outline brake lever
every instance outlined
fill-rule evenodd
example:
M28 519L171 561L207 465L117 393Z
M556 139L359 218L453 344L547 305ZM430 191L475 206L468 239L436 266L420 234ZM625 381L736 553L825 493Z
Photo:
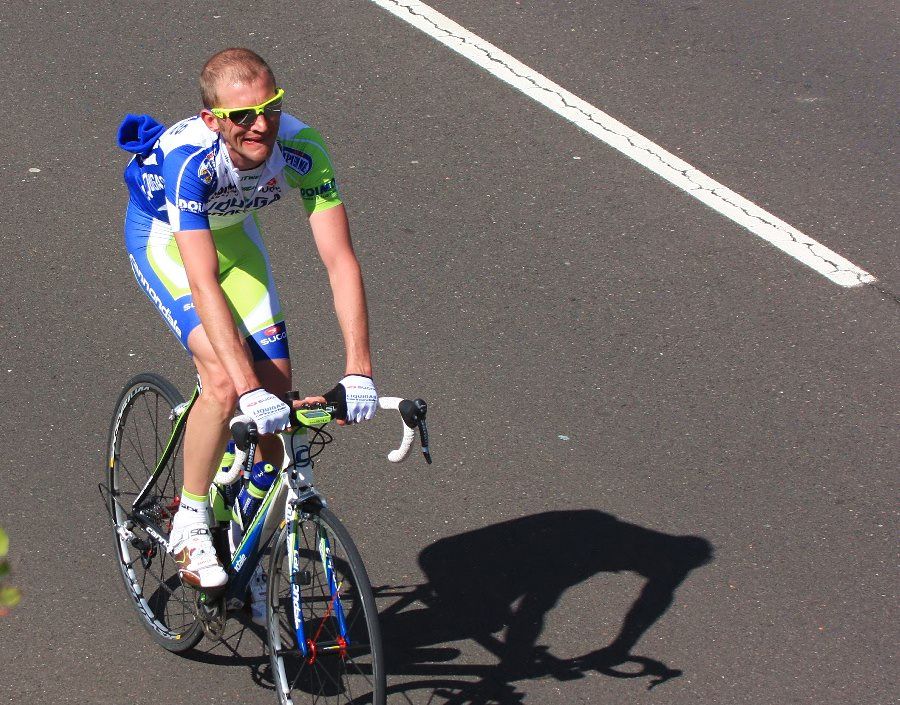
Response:
M432 464L432 460L429 447L427 427L424 416L418 423L418 428L420 433L421 447L424 456L427 464Z
M405 400L400 403L398 409L406 426L412 429L418 428L420 436L422 451L428 465L432 463L429 446L426 420L427 410L427 403L422 399L416 399L414 400Z

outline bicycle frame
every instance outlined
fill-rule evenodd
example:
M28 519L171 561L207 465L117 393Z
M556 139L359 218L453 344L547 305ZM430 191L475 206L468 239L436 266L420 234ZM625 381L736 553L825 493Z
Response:
M296 440L307 433L304 428L292 433L279 433L285 450L285 458L282 469L269 489L232 556L222 556L225 563L230 559L232 569L225 595L226 602L233 599L243 600L253 573L266 547L275 535L275 529L286 524L291 528L287 535L292 598L294 609L294 627L298 647L305 658L309 651L302 619L300 584L299 527L303 504L313 499L322 506L327 503L313 486L308 442L296 448ZM167 549L168 542L154 522L141 514L140 510L180 442L189 414L201 391L198 384L188 401L172 409L170 417L176 423L152 473L132 504L131 513ZM341 586L336 584L328 537L321 529L317 541L317 547L325 567L331 596L331 608L337 621L344 644L348 643L347 629L339 592ZM215 499L220 490L214 483L210 489L210 497L215 519L221 530L231 518L231 511ZM284 502L283 521L277 527L272 509ZM202 593L200 601L206 601Z

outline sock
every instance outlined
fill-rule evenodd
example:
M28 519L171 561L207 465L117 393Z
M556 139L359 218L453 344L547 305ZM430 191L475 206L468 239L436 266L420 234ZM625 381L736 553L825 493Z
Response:
M182 487L181 498L179 508L173 519L173 526L183 526L187 524L199 522L208 523L208 511L209 507L208 496L192 494Z

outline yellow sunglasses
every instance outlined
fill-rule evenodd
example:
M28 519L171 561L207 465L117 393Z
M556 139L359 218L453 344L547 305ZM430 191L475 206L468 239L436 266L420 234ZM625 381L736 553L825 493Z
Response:
M264 114L268 120L281 114L284 94L284 89L278 89L276 95L272 98L258 105L254 106L227 109L217 108L211 108L210 111L215 117L222 119L229 119L234 123L241 126L248 126L253 125L260 114Z

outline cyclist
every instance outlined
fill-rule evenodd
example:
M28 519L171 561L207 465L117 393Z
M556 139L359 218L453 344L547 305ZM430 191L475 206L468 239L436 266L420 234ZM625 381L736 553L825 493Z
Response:
M289 195L302 199L316 247L328 273L334 304L346 351L345 374L331 394L346 396L346 423L371 419L378 404L372 376L367 307L360 266L352 246L347 216L335 183L331 160L319 133L281 109L284 97L267 62L249 49L233 48L218 52L206 62L199 77L203 110L167 129L148 116L127 115L119 129L119 145L134 155L123 173L130 195L125 222L125 244L137 282L193 359L203 389L188 419L184 444L184 481L179 508L173 519L169 545L184 583L205 589L226 584L227 576L213 549L207 522L209 485L222 457L229 431L227 423L237 408L255 420L261 434L270 434L287 426L289 409L280 397L291 388L291 367L284 319L256 211ZM275 436L260 436L260 462L281 457L280 443Z

